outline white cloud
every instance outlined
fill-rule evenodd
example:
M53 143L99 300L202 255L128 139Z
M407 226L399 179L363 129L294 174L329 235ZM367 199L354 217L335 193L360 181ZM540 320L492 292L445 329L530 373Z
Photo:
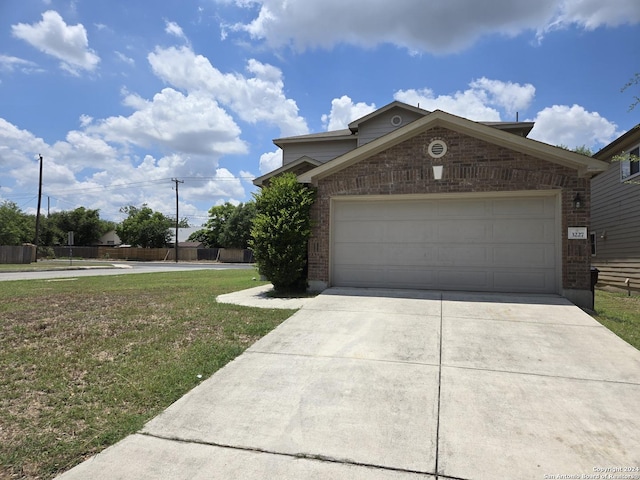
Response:
M273 152L269 152L265 153L260 156L259 165L259 170L263 175L276 169L281 167L283 163L283 158L282 151L283 150L279 149Z
M252 181L257 177L254 174L248 171L241 170L239 173L239 176L241 180L252 185Z
M483 36L495 34L513 36L526 32L542 32L548 29L576 25L581 28L592 29L604 25L615 25L640 22L640 3L636 0L495 0L488 2L461 0L404 0L398 3L385 0L362 0L350 3L347 9L341 0L217 0L221 3L232 4L256 15L246 23L222 24L223 32L246 32L252 39L262 41L274 48L290 46L298 51L317 47L330 48L340 43L369 47L387 43L418 52L446 53L465 49Z
M127 64L131 66L135 66L135 60L118 51L115 51L115 54L118 59L122 62Z
M217 154L201 155L190 155L186 153L173 153L157 158L150 154L140 157L127 154L127 147L121 147L113 140L107 141L100 129L105 121L90 122L91 117L82 114L80 121L88 125L86 129L69 131L64 141L49 145L32 134L0 118L0 169L5 172L2 188L2 195L12 195L13 191L37 192L38 168L37 154L42 153L44 160L44 195L50 196L54 211L71 209L81 206L100 209L102 218L122 220L118 210L120 206L147 203L155 210L170 214L175 207L175 192L171 189L172 183L168 180L173 177L184 178L185 182L180 189L181 212L185 215L206 216L206 208L217 202L231 201L238 203L244 199L246 194L242 179L234 176L229 170L219 167ZM134 115L128 118L133 126L128 133L130 141L137 141ZM207 205L200 213L193 202L201 202ZM171 144L172 138L168 132L166 141ZM161 123L156 133L160 133L164 127ZM148 108L152 108L154 102L149 102ZM150 114L144 110L143 115Z
M501 110L510 119L515 120L515 112L526 110L531 104L535 95L535 87L530 84L521 85L516 83L493 80L483 77L473 81L469 84L470 88L466 90L438 96L429 88L404 90L400 90L394 94L394 99L431 111L438 109L456 115L477 121L502 121Z
M12 72L18 70L24 73L40 72L44 71L33 62L16 57L4 55L0 55L0 71L2 70Z
M545 108L534 117L535 125L528 137L554 145L564 145L572 149L583 145L596 150L606 145L621 134L616 124L606 119L596 112L589 112L584 107L577 105L570 106L564 105L556 105Z
M394 94L395 99L406 103L415 106L431 111L438 109L446 112L473 120L480 121L501 121L500 114L496 109L491 107L486 104L486 99L476 91L472 90L467 90L463 92L458 91L450 95L443 95L435 96L435 93L430 89L426 88L417 90L412 89L404 91L402 89Z
M88 46L88 40L86 30L82 24L72 26L66 24L61 16L56 11L50 10L42 14L42 21L32 25L20 23L12 26L12 32L15 37L22 39L41 51L62 61L60 67L77 76L80 70L94 71L101 59Z
M350 97L343 95L342 97L333 99L331 103L331 110L329 114L324 114L321 119L324 127L329 131L343 129L347 128L349 123L374 111L376 108L375 104L367 104L363 102L354 103Z
M42 139L37 137L27 130L21 130L16 126L0 117L0 145L3 147L0 150L0 165L4 168L8 168L12 165L18 165L25 160L25 155L32 160L36 154L40 153L44 154L48 151L48 146Z
M106 140L120 143L146 147L159 146L168 150L194 155L207 155L217 157L226 154L246 153L248 147L239 139L240 129L230 116L212 99L208 96L197 93L185 95L171 88L165 88L150 101L145 101L136 95L128 95L125 99L125 103L138 109L128 117L121 116L108 118L88 128L87 132L100 134Z
M249 123L264 122L278 126L282 135L287 136L308 133L308 128L304 119L298 115L297 103L285 96L281 70L273 66L250 59L247 64L247 72L253 75L248 77L238 74L224 74L212 66L207 58L196 54L188 47L177 48L173 47L165 49L158 47L148 58L154 72L159 77L177 88L192 92L204 92L229 108L242 120Z
M486 95L487 103L498 106L504 109L509 116L515 116L516 112L523 111L529 108L535 95L535 87L531 84L521 85L517 83L507 82L492 80L483 77L470 83L471 88L482 95Z
M602 26L613 27L625 24L634 24L640 22L640 4L635 0L609 0L605 2L598 0L565 0L560 3L555 20L540 30L551 30L555 28L565 27L572 24L577 25L587 30L593 30Z
M166 21L165 32L170 35L174 36L188 43L188 40L181 27L175 22Z
M119 153L114 147L110 145L97 135L90 135L85 132L73 130L67 133L65 141L56 142L52 147L49 155L54 161L63 162L70 169L76 172L79 172L86 168L99 169L106 168L110 166L116 166Z
M86 127L92 123L94 118L85 114L82 114L79 119L80 120L80 124L82 127Z

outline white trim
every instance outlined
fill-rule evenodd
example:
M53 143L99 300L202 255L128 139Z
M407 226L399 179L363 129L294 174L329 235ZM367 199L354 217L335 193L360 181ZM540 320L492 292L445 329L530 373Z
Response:
M427 151L430 156L435 159L437 159L442 157L447 154L448 147L446 143L442 140L436 139L431 142L428 146ZM442 152L438 154L434 153L432 149L437 145L443 146L442 147Z
M422 199L426 200L439 199L476 198L482 198L489 197L493 198L504 197L538 197L560 195L563 191L560 189L549 189L545 190L527 190L503 191L465 192L430 193L410 194L386 194L364 195L336 195L331 197L331 202L336 201L364 202L369 201L378 201L382 200L393 201L418 200Z

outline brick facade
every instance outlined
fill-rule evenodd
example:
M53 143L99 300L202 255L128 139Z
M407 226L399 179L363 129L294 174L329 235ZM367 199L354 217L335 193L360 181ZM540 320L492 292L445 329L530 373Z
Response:
M585 290L590 289L590 274L589 267L591 258L589 240L567 240L567 227L572 226L589 226L590 192L588 179L578 177L576 170L498 146L452 130L439 127L428 130L406 141L381 152L318 181L317 198L312 210L312 217L315 227L309 243L309 280L329 283L330 217L330 197L345 195L385 195L408 194L489 192L532 190L561 190L562 289ZM449 148L444 157L434 160L427 154L426 149L430 142L437 139L445 141ZM431 165L444 165L443 180L434 180ZM583 201L583 207L577 210L573 208L573 200L577 192Z

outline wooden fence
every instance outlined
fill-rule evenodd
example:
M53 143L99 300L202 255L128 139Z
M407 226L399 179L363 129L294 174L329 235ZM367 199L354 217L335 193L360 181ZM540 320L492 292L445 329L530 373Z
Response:
M201 249L190 247L183 247L178 249L179 261L193 261L204 260L217 261L225 263L251 263L254 261L252 251L244 249L224 249L220 248L206 249ZM98 258L146 261L175 261L175 248L158 248L154 249L148 248L127 247L123 248L103 247L98 247Z
M601 287L604 286L610 286L625 290L640 292L640 262L628 261L612 261L610 262L594 262L593 266L599 269L598 281L597 285Z
M22 246L0 246L0 264L29 264L36 261L36 249L35 245L24 245Z
M78 258L99 258L99 247L95 246L71 246L71 256ZM70 257L70 248L67 246L55 246L57 247L52 247L56 258L65 257Z

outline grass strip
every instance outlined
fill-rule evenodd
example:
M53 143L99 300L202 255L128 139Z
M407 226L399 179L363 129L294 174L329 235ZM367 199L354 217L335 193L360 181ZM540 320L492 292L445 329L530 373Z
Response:
M599 290L596 290L595 299L595 307L596 313L594 316L600 323L609 329L628 343L640 350L640 295L629 296L625 293L616 293Z
M226 270L144 274L85 278L75 282L24 281L2 282L0 290L0 479L49 479L134 432L184 394L219 369L292 314L294 310L269 310L220 304L214 300L217 295L260 285L252 279L256 272L244 270Z

